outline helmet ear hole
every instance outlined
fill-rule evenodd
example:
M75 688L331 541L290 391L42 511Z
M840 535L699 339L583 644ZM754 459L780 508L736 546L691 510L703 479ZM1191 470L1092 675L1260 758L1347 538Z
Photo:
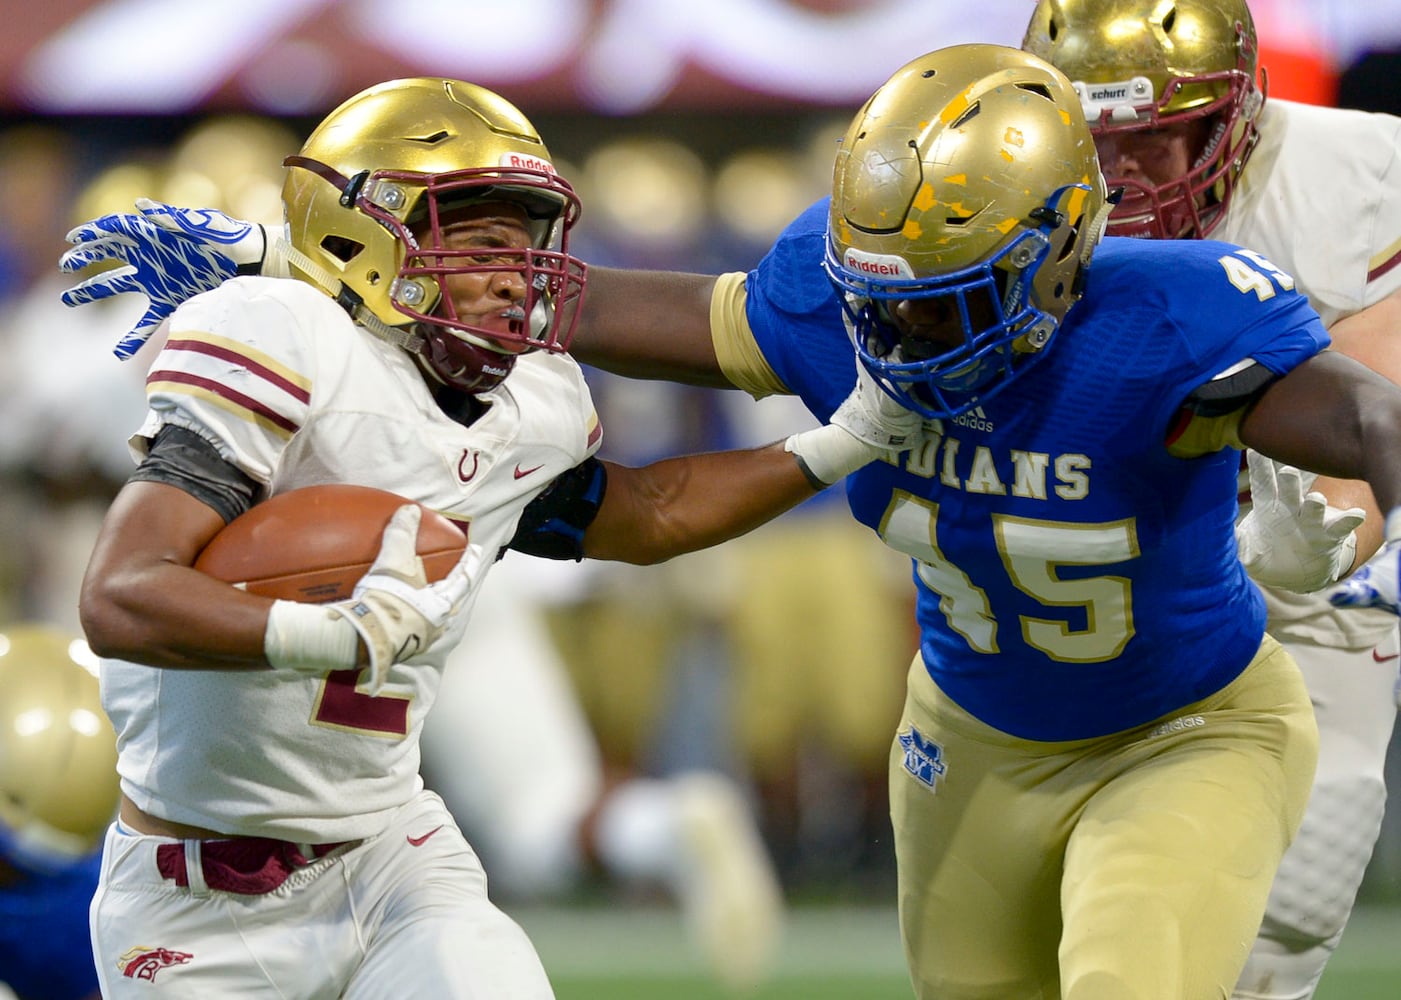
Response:
M1077 220L1077 224L1070 226L1068 236L1061 245L1059 253L1057 257L1057 262L1062 262L1072 256L1078 244L1079 222L1084 220Z
M364 250L364 244L347 238L333 235L327 235L322 239L320 246L328 255L344 263L348 263Z

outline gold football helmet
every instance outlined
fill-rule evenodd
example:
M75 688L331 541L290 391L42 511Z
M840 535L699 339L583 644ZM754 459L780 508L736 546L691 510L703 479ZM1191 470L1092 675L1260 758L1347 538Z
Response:
M26 624L0 627L0 858L30 871L57 871L84 859L99 847L107 827L115 815L119 796L115 734L101 706L96 671L97 661L84 642L49 626Z
M1064 75L1034 56L1015 48L978 44L943 48L908 63L875 93L854 119L837 153L829 220L826 268L843 295L848 324L861 362L904 405L931 418L954 416L986 400L1037 358L1081 292L1081 274L1102 231L1106 193L1091 137L1074 90ZM890 315L901 300L931 300L963 321L963 343L946 350L901 334Z
M1202 238L1221 222L1242 170L1258 138L1255 121L1265 98L1264 76L1259 67L1255 27L1245 0L1038 0L1022 46L1050 62L1073 80L1096 138L1145 131L1205 118L1211 122L1204 148L1185 175L1160 184L1109 175L1109 185L1125 191L1110 220L1110 234L1167 238Z
M568 253L568 236L580 209L572 187L555 173L547 150L532 124L510 103L480 86L450 79L418 78L384 82L349 99L323 120L296 155L288 157L283 196L291 245L320 270L339 279L340 289L327 289L353 312L361 305L388 327L409 327L412 335L404 341L444 383L473 393L490 389L509 373L515 356L493 346L506 341L549 351L565 351L572 336L585 281L585 265ZM532 224L533 247L517 251L493 249L491 263L474 262L472 251L444 249L437 220L446 209L477 201L510 201L524 207ZM511 335L478 329L459 319L442 282L445 274L508 271L520 273L527 289L526 318Z

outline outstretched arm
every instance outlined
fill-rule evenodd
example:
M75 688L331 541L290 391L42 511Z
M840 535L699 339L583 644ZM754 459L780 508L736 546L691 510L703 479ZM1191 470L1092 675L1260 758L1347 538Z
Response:
M85 279L63 293L63 301L71 307L127 293L146 294L150 308L115 350L119 357L131 357L179 303L242 272L286 277L286 250L273 231L209 210L179 208L139 198L139 214L117 213L92 220L72 230L66 238L75 245L60 258L60 270L74 275L93 262L114 261L124 266ZM570 352L583 363L628 376L726 388L733 387L721 370L712 345L710 315L714 275L594 267L589 270L586 303Z
M860 365L856 387L826 425L792 435L785 441L759 448L692 455L660 461L642 468L629 468L607 463L607 484L598 513L583 535L584 556L647 564L730 540L772 519L872 461L921 445L924 421L881 390Z
M716 276L660 271L631 270L591 267L588 273L586 300L570 351L580 362L633 378L660 379L710 387L733 388L719 367L711 337L710 309Z
M819 489L806 478L794 456L785 452L781 442L757 449L700 454L660 461L638 469L607 463L608 489L598 515L584 535L584 553L587 557L651 565L690 551L708 547L746 533L814 495Z

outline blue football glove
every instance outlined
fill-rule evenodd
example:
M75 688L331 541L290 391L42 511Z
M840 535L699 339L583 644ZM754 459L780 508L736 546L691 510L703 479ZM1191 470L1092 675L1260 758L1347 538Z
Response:
M1385 544L1361 569L1326 592L1330 602L1336 607L1377 607L1401 616L1401 508L1396 508L1386 516L1384 532Z
M113 351L121 359L132 357L181 302L236 275L259 273L270 242L265 227L235 219L215 210L179 208L142 198L135 202L141 214L110 214L75 227L65 238L74 245L60 257L59 270L70 274L96 262L119 261L123 265L87 279L61 293L62 302L73 307L130 292L146 294L149 308Z

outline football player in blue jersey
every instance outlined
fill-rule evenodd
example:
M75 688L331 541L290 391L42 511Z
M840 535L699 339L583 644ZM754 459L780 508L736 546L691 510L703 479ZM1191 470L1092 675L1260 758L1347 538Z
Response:
M1109 206L1089 131L1069 81L1041 60L1013 49L971 45L936 51L902 68L857 115L839 148L831 198L801 215L753 272L717 277L601 273L578 346L585 359L637 374L797 394L822 418L850 391L856 361L890 393L940 428L920 451L858 471L846 481L853 514L912 560L922 641L890 762L902 932L912 979L921 998L1182 998L1229 994L1261 918L1273 872L1302 816L1314 767L1317 731L1297 667L1264 632L1264 603L1239 562L1233 528L1239 451L1245 444L1293 464L1369 481L1386 511L1401 503L1401 391L1331 351L1319 317L1268 258L1227 244L1098 240ZM1396 554L1371 574L1395 603Z
M1111 206L1081 105L1067 78L1039 58L1011 47L972 45L937 50L902 67L858 113L838 150L832 194L795 219L754 271L721 276L591 269L589 306L573 345L581 360L627 374L798 396L823 420L867 377L927 421L925 441L893 462L875 462L847 478L849 506L884 542L911 557L922 646L909 671L906 707L892 746L890 770L902 937L916 994L942 1000L1175 1000L1229 995L1261 919L1272 876L1303 815L1317 755L1317 730L1298 666L1264 630L1265 603L1239 561L1234 526L1240 452L1245 446L1300 468L1367 481L1388 518L1386 552L1339 588L1338 601L1397 609L1401 532L1401 388L1332 351L1319 316L1268 258L1226 243L1100 239ZM162 239L201 253L199 233L132 236L140 219L110 216L76 235L139 263ZM71 293L74 302L124 290L109 283ZM138 265L124 289L141 288Z
M117 810L116 737L100 706L95 658L81 641L51 626L28 623L0 626L0 995L8 989L21 1000L97 1000L98 980L89 940L88 907L98 880L102 836Z

